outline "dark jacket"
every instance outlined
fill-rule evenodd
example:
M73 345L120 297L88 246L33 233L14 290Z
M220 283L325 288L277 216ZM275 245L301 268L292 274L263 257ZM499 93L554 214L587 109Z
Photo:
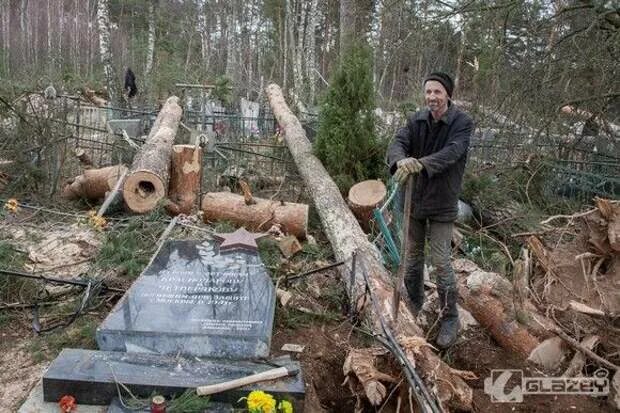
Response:
M409 157L417 158L424 166L423 170L414 181L412 209L414 218L419 219L429 218L437 221L448 222L456 220L458 209L458 197L460 193L470 139L475 126L471 117L451 103L448 110L439 122L442 122L436 138L431 143L430 138L431 117L429 109L419 111L408 117L407 125L398 131L388 150L387 159L391 174L394 174L397 168L396 164L399 160Z

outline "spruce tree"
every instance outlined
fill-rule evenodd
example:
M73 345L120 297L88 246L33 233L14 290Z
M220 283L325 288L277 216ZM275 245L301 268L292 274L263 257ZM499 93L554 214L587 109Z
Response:
M344 55L331 80L320 109L319 128L314 148L315 152L342 192L346 193L353 184L363 180L379 177L384 168L383 157L383 149L375 134L375 121L373 112L375 107L371 54L367 46L353 45Z

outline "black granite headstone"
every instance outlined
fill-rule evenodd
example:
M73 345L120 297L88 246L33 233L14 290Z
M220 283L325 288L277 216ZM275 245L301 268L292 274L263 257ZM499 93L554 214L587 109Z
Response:
M96 337L100 349L111 351L144 352L230 358L235 359L266 357L269 353L275 307L275 289L257 253L249 251L233 251L220 254L218 246L205 241L167 241L150 265L134 283L97 330Z
M168 397L181 394L186 390L205 385L220 383L275 368L273 364L253 362L247 360L233 361L203 361L196 358L190 359L151 354L112 352L76 349L64 349L52 363L43 377L43 386L44 400L55 402L67 394L74 396L79 404L107 405L118 395L117 382L129 388L134 395L147 398L156 393ZM276 400L289 400L294 406L296 412L302 412L305 390L303 378L301 372L294 376L255 384L212 395L210 400L236 404L241 397L245 397L253 390L261 390L272 394ZM270 360L274 365L300 368L299 362L285 356Z

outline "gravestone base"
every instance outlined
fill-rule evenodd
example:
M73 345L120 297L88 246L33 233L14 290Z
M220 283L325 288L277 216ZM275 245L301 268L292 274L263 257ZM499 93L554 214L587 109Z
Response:
M182 355L216 358L237 358L239 354L252 354L258 357L266 357L269 353L269 343L258 340L246 340L242 338L214 336L161 334L161 335L139 333L107 331L103 332L97 331L97 340L99 347L108 351L133 352L139 352L155 354Z
M150 413L151 411L150 407L144 409L138 410L124 407L118 398L115 398L109 407L106 413ZM231 403L211 402L203 413L229 413L233 412L234 407Z
M137 397L148 398L154 393L169 397L182 394L185 390L228 381L282 366L300 369L300 364L286 356L270 360L272 364L240 360L201 360L196 357L189 359L142 353L128 353L75 349L64 349L52 363L43 377L43 393L45 401L56 402L63 396L69 394L75 397L79 404L108 405L118 396L117 383L122 383ZM306 392L301 370L297 375L276 380L263 382L211 395L211 401L236 404L240 398L245 397L253 390L261 390L273 395L276 400L286 399L292 403L296 412L302 412Z

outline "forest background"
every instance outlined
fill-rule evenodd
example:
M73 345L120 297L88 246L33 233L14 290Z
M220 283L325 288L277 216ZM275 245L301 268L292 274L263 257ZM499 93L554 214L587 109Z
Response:
M615 1L441 0L243 0L1 0L0 5L0 77L3 89L42 89L50 83L68 92L86 85L100 89L105 83L102 59L101 28L108 29L112 77L121 88L123 71L129 66L136 73L141 101L152 102L173 93L175 82L208 83L224 76L230 79L236 95L255 99L269 82L279 83L300 109L314 106L334 74L343 52L359 41L369 44L372 56L372 79L378 106L387 109L421 103L420 86L424 76L435 69L453 73L457 84L455 96L495 110L543 129L561 126L559 108L569 103L612 122L619 112L620 8Z

